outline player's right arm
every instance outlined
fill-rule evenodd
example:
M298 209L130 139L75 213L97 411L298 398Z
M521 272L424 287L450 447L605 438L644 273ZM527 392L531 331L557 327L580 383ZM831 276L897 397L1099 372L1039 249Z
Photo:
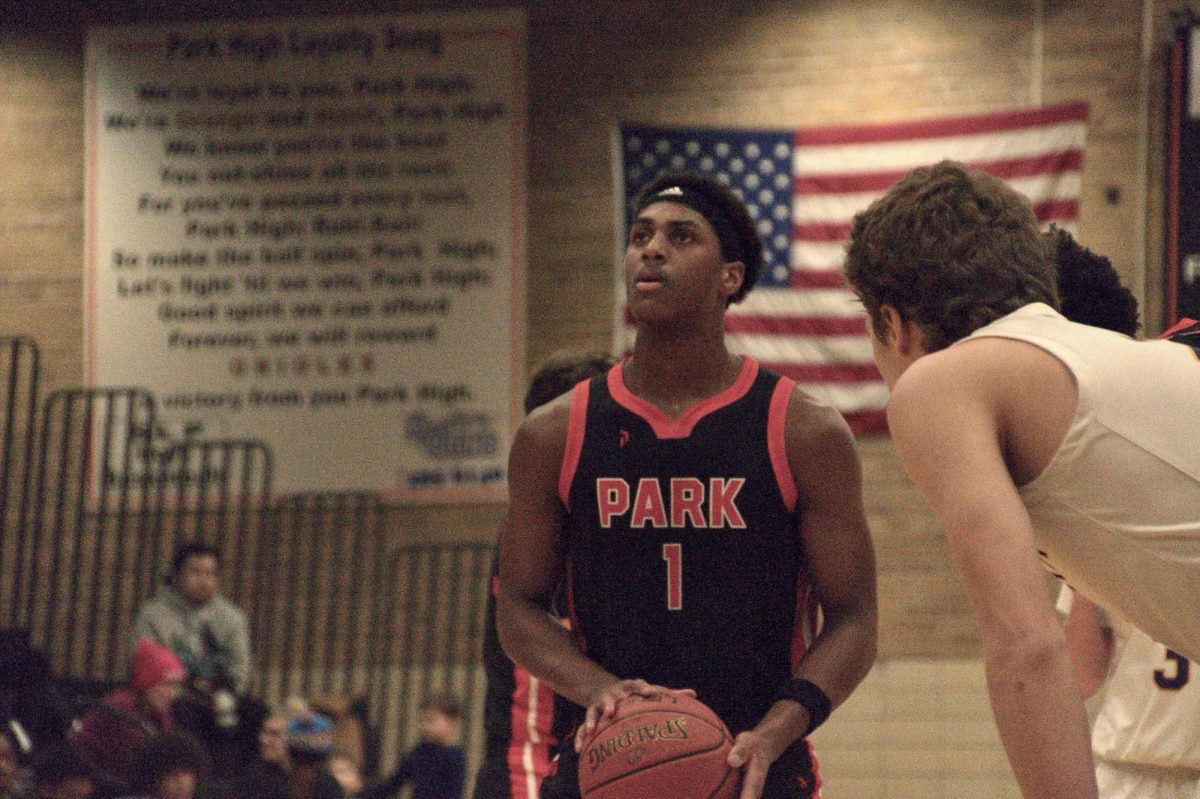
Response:
M552 596L565 574L565 510L558 494L558 481L567 435L570 394L532 412L517 431L509 456L509 511L500 529L500 575L496 609L497 629L503 647L510 658L566 698L588 709L579 735L584 738L601 718L612 714L619 700L632 694L648 695L662 689L640 680L621 680L582 653L568 631L550 615Z
M910 367L892 390L887 417L893 440L906 472L943 522L950 550L980 630L989 695L998 730L1024 799L1095 799L1097 793L1085 713L1061 628L1050 604L1028 514L1008 469L1006 441L996 400L1013 380L1013 366L1000 361L986 341L925 356Z

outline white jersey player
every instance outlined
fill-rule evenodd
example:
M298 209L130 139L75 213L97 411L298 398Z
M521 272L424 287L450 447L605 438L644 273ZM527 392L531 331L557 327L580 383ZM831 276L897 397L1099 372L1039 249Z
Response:
M1083 692L1089 696L1102 686L1101 703L1093 726L1091 744L1095 757L1100 799L1200 799L1200 671L1189 660L1158 643L1128 622L1108 615L1064 586L1059 597L1058 610L1068 614L1067 635Z

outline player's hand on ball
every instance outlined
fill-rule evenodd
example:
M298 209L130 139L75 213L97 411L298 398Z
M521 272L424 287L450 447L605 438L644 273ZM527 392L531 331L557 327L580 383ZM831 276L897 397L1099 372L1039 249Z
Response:
M782 747L768 735L757 729L740 733L735 737L733 747L728 756L727 763L732 768L741 768L743 772L739 799L760 799L770 765L779 757L786 745Z
M580 753L599 724L612 717L618 705L633 696L648 697L675 690L661 686L653 685L642 679L618 680L594 696L587 708L584 721L576 731L575 750ZM695 691L686 688L685 692L695 697Z

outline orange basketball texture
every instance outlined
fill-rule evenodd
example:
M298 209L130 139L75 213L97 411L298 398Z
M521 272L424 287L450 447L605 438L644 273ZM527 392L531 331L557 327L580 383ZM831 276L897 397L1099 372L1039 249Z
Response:
M579 785L583 799L736 799L741 771L728 768L726 761L733 742L725 725L709 707L687 694L667 693L643 699L635 697L623 701L610 721L596 729L579 756Z

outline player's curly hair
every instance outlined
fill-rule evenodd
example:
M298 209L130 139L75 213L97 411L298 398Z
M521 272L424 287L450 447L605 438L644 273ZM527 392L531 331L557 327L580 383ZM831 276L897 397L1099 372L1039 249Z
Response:
M668 172L660 175L644 186L633 201L635 213L650 204L661 200L677 202L692 208L702 215L713 227L720 243L721 255L725 262L740 261L744 266L743 281L738 291L728 299L728 304L740 302L756 285L764 266L764 246L754 221L744 203L727 185L711 175L691 172ZM657 197L662 191L677 187L682 191L680 195Z
M1052 225L1044 235L1054 250L1057 273L1057 287L1061 302L1061 312L1069 320L1122 333L1132 337L1136 335L1140 326L1137 300L1129 289L1122 285L1118 275L1110 260L1080 245L1069 232Z
M866 308L877 336L884 335L880 311L884 304L894 307L904 320L913 320L922 330L928 351L941 350L979 328L1029 303L1042 302L1058 308L1052 256L1028 201L997 178L983 173L969 173L960 162L945 161L912 171L854 219L846 259L846 277Z
M541 362L531 379L523 401L524 411L528 413L567 392L582 380L604 374L616 363L616 358L608 353L597 351L584 352L555 353Z

